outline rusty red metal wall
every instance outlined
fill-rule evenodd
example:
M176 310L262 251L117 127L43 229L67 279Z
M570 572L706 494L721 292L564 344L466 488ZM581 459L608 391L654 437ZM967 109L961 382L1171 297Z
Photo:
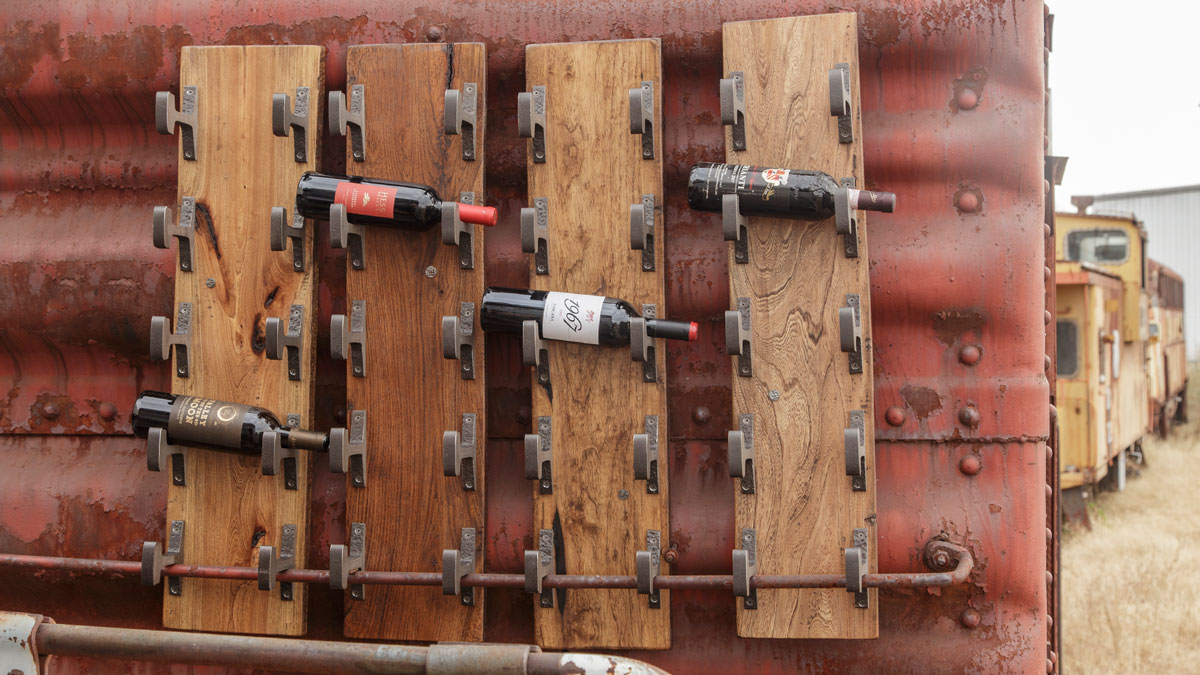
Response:
M725 246L717 217L687 210L683 179L690 164L724 157L716 85L721 73L721 22L846 10L860 11L860 58L867 184L899 193L899 212L869 218L878 441L877 466L880 571L921 571L923 542L940 535L969 546L978 563L968 586L938 591L880 593L881 637L866 642L741 640L735 637L733 599L722 593L674 592L672 651L633 654L677 673L788 672L1040 672L1046 670L1046 439L1048 430L1043 267L1043 6L1018 0L809 0L782 4L594 1L585 3L340 0L254 3L108 1L0 5L0 434L0 552L134 558L142 540L162 537L165 491L128 433L128 409L137 389L167 386L166 369L146 361L149 317L170 312L174 252L151 248L150 207L173 200L176 139L154 133L153 93L178 87L178 48L189 44L314 43L329 47L327 84L343 87L345 47L372 42L483 41L489 53L487 191L503 218L487 239L488 284L522 285L528 280L528 261L519 248L517 212L525 203L525 144L514 127L516 93L524 89L524 46L529 43L662 36L668 311L706 322L699 343L668 347L673 569L681 573L728 573L734 525L723 438L730 413L730 362L720 345L719 321L729 304ZM489 335L489 472L486 556L488 571L519 572L522 550L531 547L531 505L518 442L530 422L528 379L514 340ZM0 609L37 611L70 622L158 628L161 593L121 580L0 572ZM326 566L324 551L344 533L342 482L315 471L309 567ZM489 591L486 639L532 641L531 604L522 592ZM319 426L344 420L344 369L318 351ZM319 327L344 308L344 260L322 243ZM341 595L313 588L310 638L340 638ZM324 170L343 170L342 140L325 139ZM125 672L125 666L76 660L67 672Z

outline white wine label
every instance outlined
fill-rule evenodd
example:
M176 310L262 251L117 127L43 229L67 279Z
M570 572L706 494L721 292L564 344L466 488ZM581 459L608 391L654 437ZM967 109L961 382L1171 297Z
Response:
M761 171L762 178L767 185L772 186L778 186L787 182L791 171L787 169L769 168Z
M542 338L591 344L599 344L599 328L604 296L599 296L553 292L549 292L546 297L541 326Z

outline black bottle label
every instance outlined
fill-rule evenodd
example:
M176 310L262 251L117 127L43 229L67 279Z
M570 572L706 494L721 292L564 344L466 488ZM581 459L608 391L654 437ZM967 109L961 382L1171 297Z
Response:
M542 336L547 339L594 344L599 344L599 332L604 296L600 296L555 292L550 292L546 294L541 327Z
M246 413L250 410L250 406L191 396L179 396L173 406L167 430L172 443L196 442L223 447L236 448L240 447L243 422Z

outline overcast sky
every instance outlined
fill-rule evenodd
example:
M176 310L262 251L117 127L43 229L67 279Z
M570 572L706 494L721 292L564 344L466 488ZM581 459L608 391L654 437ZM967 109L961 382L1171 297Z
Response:
M1153 0L1145 3L1126 0L1049 0L1047 4L1055 16L1050 67L1053 154L1069 157L1062 187L1057 191L1057 209L1073 211L1070 196L1200 184L1200 0Z

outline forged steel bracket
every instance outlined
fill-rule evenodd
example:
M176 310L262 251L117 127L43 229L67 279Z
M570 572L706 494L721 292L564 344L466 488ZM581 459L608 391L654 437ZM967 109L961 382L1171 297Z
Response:
M865 609L869 607L868 591L864 583L864 579L868 566L868 530L864 528L854 528L853 533L853 547L844 549L846 582L846 588L847 592L854 594L854 604L856 608Z
M169 359L174 348L175 364L175 373L182 378L189 378L190 323L192 312L192 302L180 302L174 332L170 330L168 317L153 316L151 321L150 354L151 360L165 361Z
M629 99L630 129L631 134L642 135L642 148L641 155L644 160L654 159L654 133L653 129L654 111L654 98L653 83L649 81L642 81L640 87L628 90Z
M305 233L305 218L298 212L294 213L290 224L288 224L286 207L272 207L270 214L270 248L274 251L283 251L287 249L289 238L292 244L293 260L293 269L297 272L305 272L305 247L304 243Z
M471 606L475 604L473 587L466 587L461 585L462 577L474 572L476 548L476 532L474 528L461 528L460 542L458 550L444 549L442 556L442 591L444 595L458 595L463 606Z
M651 194L643 194L640 203L630 205L630 241L632 249L642 251L641 271L655 271L655 196Z
M183 520L172 520L169 528L167 546L164 553L161 542L155 541L147 541L143 543L141 566L141 581L143 585L154 586L160 584L163 567L182 562L184 540L185 524ZM179 597L182 593L182 577L168 577L168 590L170 595Z
M330 472L340 474L350 473L351 486L357 488L365 488L367 471L365 437L367 414L365 410L350 410L349 415L350 424L348 432L346 428L334 428L330 430L329 449Z
M336 136L346 136L349 129L353 161L359 162L365 161L365 86L360 84L351 86L349 107L347 108L345 93L338 91L330 91L328 95L328 121L330 133Z
M466 491L475 491L476 437L476 413L463 413L461 417L461 431L444 431L442 441L443 472L445 476L461 476L462 489Z
M156 126L158 133L166 135L172 135L178 125L181 135L183 158L188 161L196 161L199 128L197 111L198 101L198 86L183 86L182 91L182 107L177 112L174 94L166 91L156 92L155 108Z
M731 137L733 149L737 151L746 151L745 120L746 109L745 103L744 73L740 71L732 71L729 78L720 79L720 104L722 125L731 126Z
M464 223L459 214L459 203L468 204L475 204L475 193L469 191L460 193L459 202L446 202L442 202L441 215L441 230L443 243L447 245L457 245L459 249L459 266L463 269L474 269L474 224Z
M740 197L736 194L723 194L722 199L722 227L724 240L734 242L734 258L735 264L745 264L749 263L748 246L748 231L744 215L740 212Z
M477 84L469 82L463 84L463 91L451 89L445 90L444 105L444 130L447 135L462 135L462 161L475 161L476 134Z
M263 433L261 443L261 454L262 474L268 476L278 475L282 471L285 490L298 490L297 449L284 447L279 433L273 430ZM287 418L287 425L294 427L299 426L300 420L299 415L289 414Z
M152 236L154 247L161 249L169 248L168 237L175 237L178 243L179 255L179 269L184 272L192 272L194 267L193 260L196 201L194 197L186 196L181 199L178 225L174 223L170 206L154 206L152 222Z
M534 254L535 273L539 275L549 275L548 254L548 199L544 197L538 197L533 200L534 206L522 208L520 212L522 252Z
M737 302L737 310L725 311L725 338L727 355L738 355L737 374L742 377L751 377L753 372L752 361L751 334L751 303L749 297L738 297Z
M553 573L555 569L554 538L553 529L540 529L538 533L537 550L525 550L524 557L525 589L527 593L539 595L539 608L554 608L554 594L552 589L543 587L544 578Z
M830 114L838 119L838 139L840 144L849 144L853 142L851 77L848 63L839 63L832 69L828 71Z
M543 386L549 386L550 382L548 347L546 343L540 336L540 330L538 322L534 320L527 320L522 322L522 359L523 365L535 368L538 383Z
M849 412L849 426L844 429L844 447L846 475L851 477L852 490L857 492L866 491L866 451L865 410L854 410Z
M158 427L150 427L147 433L147 465L149 470L157 472L162 470L169 456L171 464L172 484L178 486L186 486L186 471L185 450L183 446L172 445L167 442L167 434L165 429Z
M350 320L348 326L345 314L335 314L331 316L331 354L333 359L344 360L349 356L351 364L351 371L354 377L365 377L365 300L356 300L351 302Z
M841 351L848 354L848 369L851 374L859 374L863 372L862 343L862 327L860 309L860 296L856 294L847 294L845 298L847 306L838 309L840 344Z
M297 87L295 91L295 106L293 111L289 95L285 93L275 93L272 97L272 128L275 136L285 138L291 133L293 137L294 158L297 163L307 163L307 144L306 140L309 114L309 87Z
M757 571L756 548L756 530L752 528L742 528L740 540L741 548L734 549L732 553L732 571L734 596L743 598L743 610L758 610L756 589L752 587L751 581Z
M348 249L352 269L359 270L365 269L365 261L363 237L364 228L348 221L346 208L344 204L335 203L330 206L329 216L330 230L330 244L333 249Z
M351 598L355 600L364 600L364 584L349 584L349 573L365 569L365 523L355 522L351 524L348 546L340 544L330 546L330 587L335 590L345 590L349 589Z
M259 547L258 565L258 588L262 590L271 591L278 582L280 589L280 599L286 601L293 601L293 582L277 581L278 573L295 568L296 561L295 556L297 528L295 524L284 524L282 528L278 556L274 546L269 545L263 545Z
M755 494L754 451L754 416L751 412L739 415L739 430L727 432L728 460L729 473L731 477L740 478L740 494Z
M851 202L851 189L855 187L856 182L853 176L840 180L842 187L835 190L833 195L835 206L835 230L838 234L843 236L844 254L846 258L858 258L858 229L856 204Z
M635 317L630 320L630 335L631 355L632 361L643 363L643 383L657 383L656 349L653 337L649 336L646 325L646 320L656 318L656 304L642 304L642 317Z
M463 380L475 380L475 374L473 354L475 342L474 319L476 305L472 302L461 302L460 307L460 314L456 316L442 316L442 348L444 359L461 361L460 374Z
M274 360L281 360L286 355L288 378L295 381L301 380L301 351L303 335L303 322L304 308L300 305L292 304L289 310L287 327L285 331L280 319L276 317L266 318L265 331L265 354L267 359Z
M653 609L661 609L661 600L659 590L655 584L656 577L661 574L661 532L657 530L647 530L646 537L646 550L637 551L635 558L637 592L642 595L648 595L648 608Z
M552 469L552 425L550 416L539 416L537 422L537 433L524 435L525 463L525 478L538 481L540 494L553 494Z
M657 415L645 415L644 420L644 433L633 434L634 479L646 481L646 494L659 494L659 423Z
M532 138L532 153L534 163L545 163L546 157L545 137L547 113L546 90L545 86L533 86L532 93L526 92L518 93L517 114L519 138Z

